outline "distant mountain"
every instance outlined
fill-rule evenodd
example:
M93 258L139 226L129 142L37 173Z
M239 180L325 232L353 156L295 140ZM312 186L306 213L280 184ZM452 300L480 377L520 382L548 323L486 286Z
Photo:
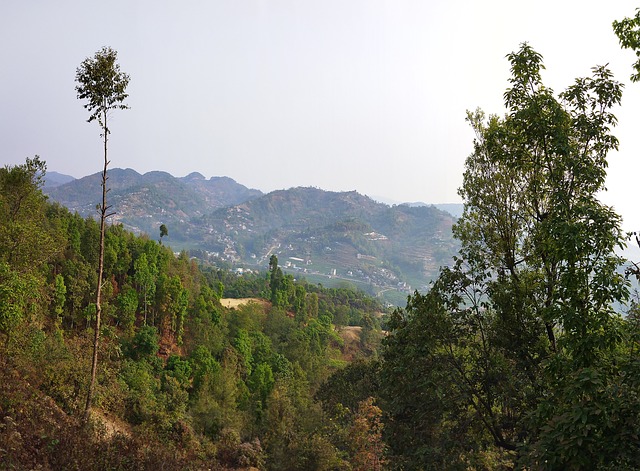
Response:
M457 246L451 235L451 227L455 219L449 214L432 207L386 206L356 192L331 192L313 188L294 188L273 192L238 205L219 209L203 217L191 229L189 239L197 242L198 247L210 254L238 263L250 263L265 268L272 253L277 254L282 265L305 276L330 276L359 283L409 292L416 288L423 288L436 276L440 266L449 264Z
M237 204L262 195L261 191L248 188L227 177L213 177L208 180L200 174L194 173L182 178L174 177L168 173L157 171L141 174L131 169L111 169L108 174L109 202L116 214L111 220L121 223L129 230L155 235L161 223L176 228L188 222L193 218L201 216L219 208ZM95 208L101 199L101 172L51 188L45 186L44 191L52 199L84 216L95 216L96 212ZM173 239L177 242L187 242L181 237L181 231L177 230Z
M227 177L206 178L197 172L180 179L163 172L152 172L142 175L130 169L114 169L109 171L109 202L117 214L111 219L136 232L146 232L156 239L161 223L167 226L170 235L165 242L176 249L187 249L197 256L225 262L235 266L266 268L271 254L276 254L284 269L324 284L335 282L348 282L373 292L394 291L401 301L414 289L423 289L436 276L440 266L449 264L458 247L451 234L454 216L431 206L387 205L355 192L330 192L315 188L293 188L264 194L246 187ZM96 216L95 208L101 197L100 174L95 174L52 188L44 188L50 198L85 216Z
M53 171L48 171L45 175L45 179L44 188L52 188L75 180L75 177L70 176L66 175Z

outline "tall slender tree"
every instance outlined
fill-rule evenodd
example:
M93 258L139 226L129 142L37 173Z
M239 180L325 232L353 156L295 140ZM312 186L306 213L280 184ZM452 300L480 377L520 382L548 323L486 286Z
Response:
M109 213L111 207L107 203L108 139L110 132L108 121L109 116L112 111L118 109L127 109L128 107L124 102L128 95L126 91L130 78L128 74L122 72L117 62L117 52L109 47L104 47L93 56L95 57L86 58L76 70L76 84L77 98L86 101L84 108L88 110L90 114L88 122L97 121L101 130L101 137L103 141L104 159L101 184L102 188L102 201L97 207L100 217L100 226L98 279L96 293L96 314L91 375L85 408L84 420L86 421L89 417L93 397L98 359L101 313L101 295L104 260L104 247L105 225L106 219L114 213Z

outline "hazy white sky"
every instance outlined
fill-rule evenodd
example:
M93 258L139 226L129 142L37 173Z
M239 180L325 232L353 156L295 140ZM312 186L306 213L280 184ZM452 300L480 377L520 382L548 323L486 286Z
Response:
M503 113L502 98L510 72L505 56L525 40L546 58L545 84L560 92L578 76L589 75L591 66L608 63L618 80L628 83L634 53L620 50L611 26L612 20L633 15L637 4L623 0L523 0L230 0L172 1L2 0L0 10L0 164L22 164L26 156L40 155L53 170L79 177L101 170L101 151L98 124L86 123L87 115L74 91L75 71L81 61L107 44L118 51L121 68L131 75L129 110L113 114L110 148L111 166L145 171L164 170L181 177L193 171L209 176L230 176L244 185L266 191L297 186L315 186L329 190L352 190L397 201L457 202L464 160L471 150L473 134L465 122L465 110L480 107L488 113ZM640 213L636 207L640 144L640 84L628 84L618 116L621 151L610 156L609 192L602 197L624 216L626 229L640 230Z

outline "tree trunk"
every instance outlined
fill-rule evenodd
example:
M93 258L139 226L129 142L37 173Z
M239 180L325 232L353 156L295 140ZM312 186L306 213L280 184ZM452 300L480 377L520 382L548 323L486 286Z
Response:
M100 238L99 243L100 247L99 254L98 279L96 294L96 315L94 335L91 374L83 419L85 423L89 420L94 392L98 361L99 342L101 323L101 295L104 261L104 250L105 228L108 207L107 204L107 170L108 166L107 151L108 131L106 109L104 113L103 130L104 156L104 165L102 175L102 202L100 208Z

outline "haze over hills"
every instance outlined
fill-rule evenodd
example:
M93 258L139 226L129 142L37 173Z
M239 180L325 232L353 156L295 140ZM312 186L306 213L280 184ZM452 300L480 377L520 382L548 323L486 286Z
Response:
M109 173L109 202L116 214L111 220L137 233L146 232L156 239L161 223L168 227L169 237L164 241L175 249L188 249L193 255L239 267L265 269L271 254L277 254L282 267L317 282L349 282L372 292L395 291L401 304L411 290L423 288L435 277L440 266L449 264L457 246L451 235L451 227L455 219L452 215L433 206L419 205L387 205L355 192L332 192L314 188L293 188L264 194L258 190L248 188L227 177L206 178L197 172L178 178L164 172L150 172L142 175L131 169L111 169ZM100 177L98 173L53 187L45 186L44 191L53 200L84 216L96 216L95 204L101 198Z

